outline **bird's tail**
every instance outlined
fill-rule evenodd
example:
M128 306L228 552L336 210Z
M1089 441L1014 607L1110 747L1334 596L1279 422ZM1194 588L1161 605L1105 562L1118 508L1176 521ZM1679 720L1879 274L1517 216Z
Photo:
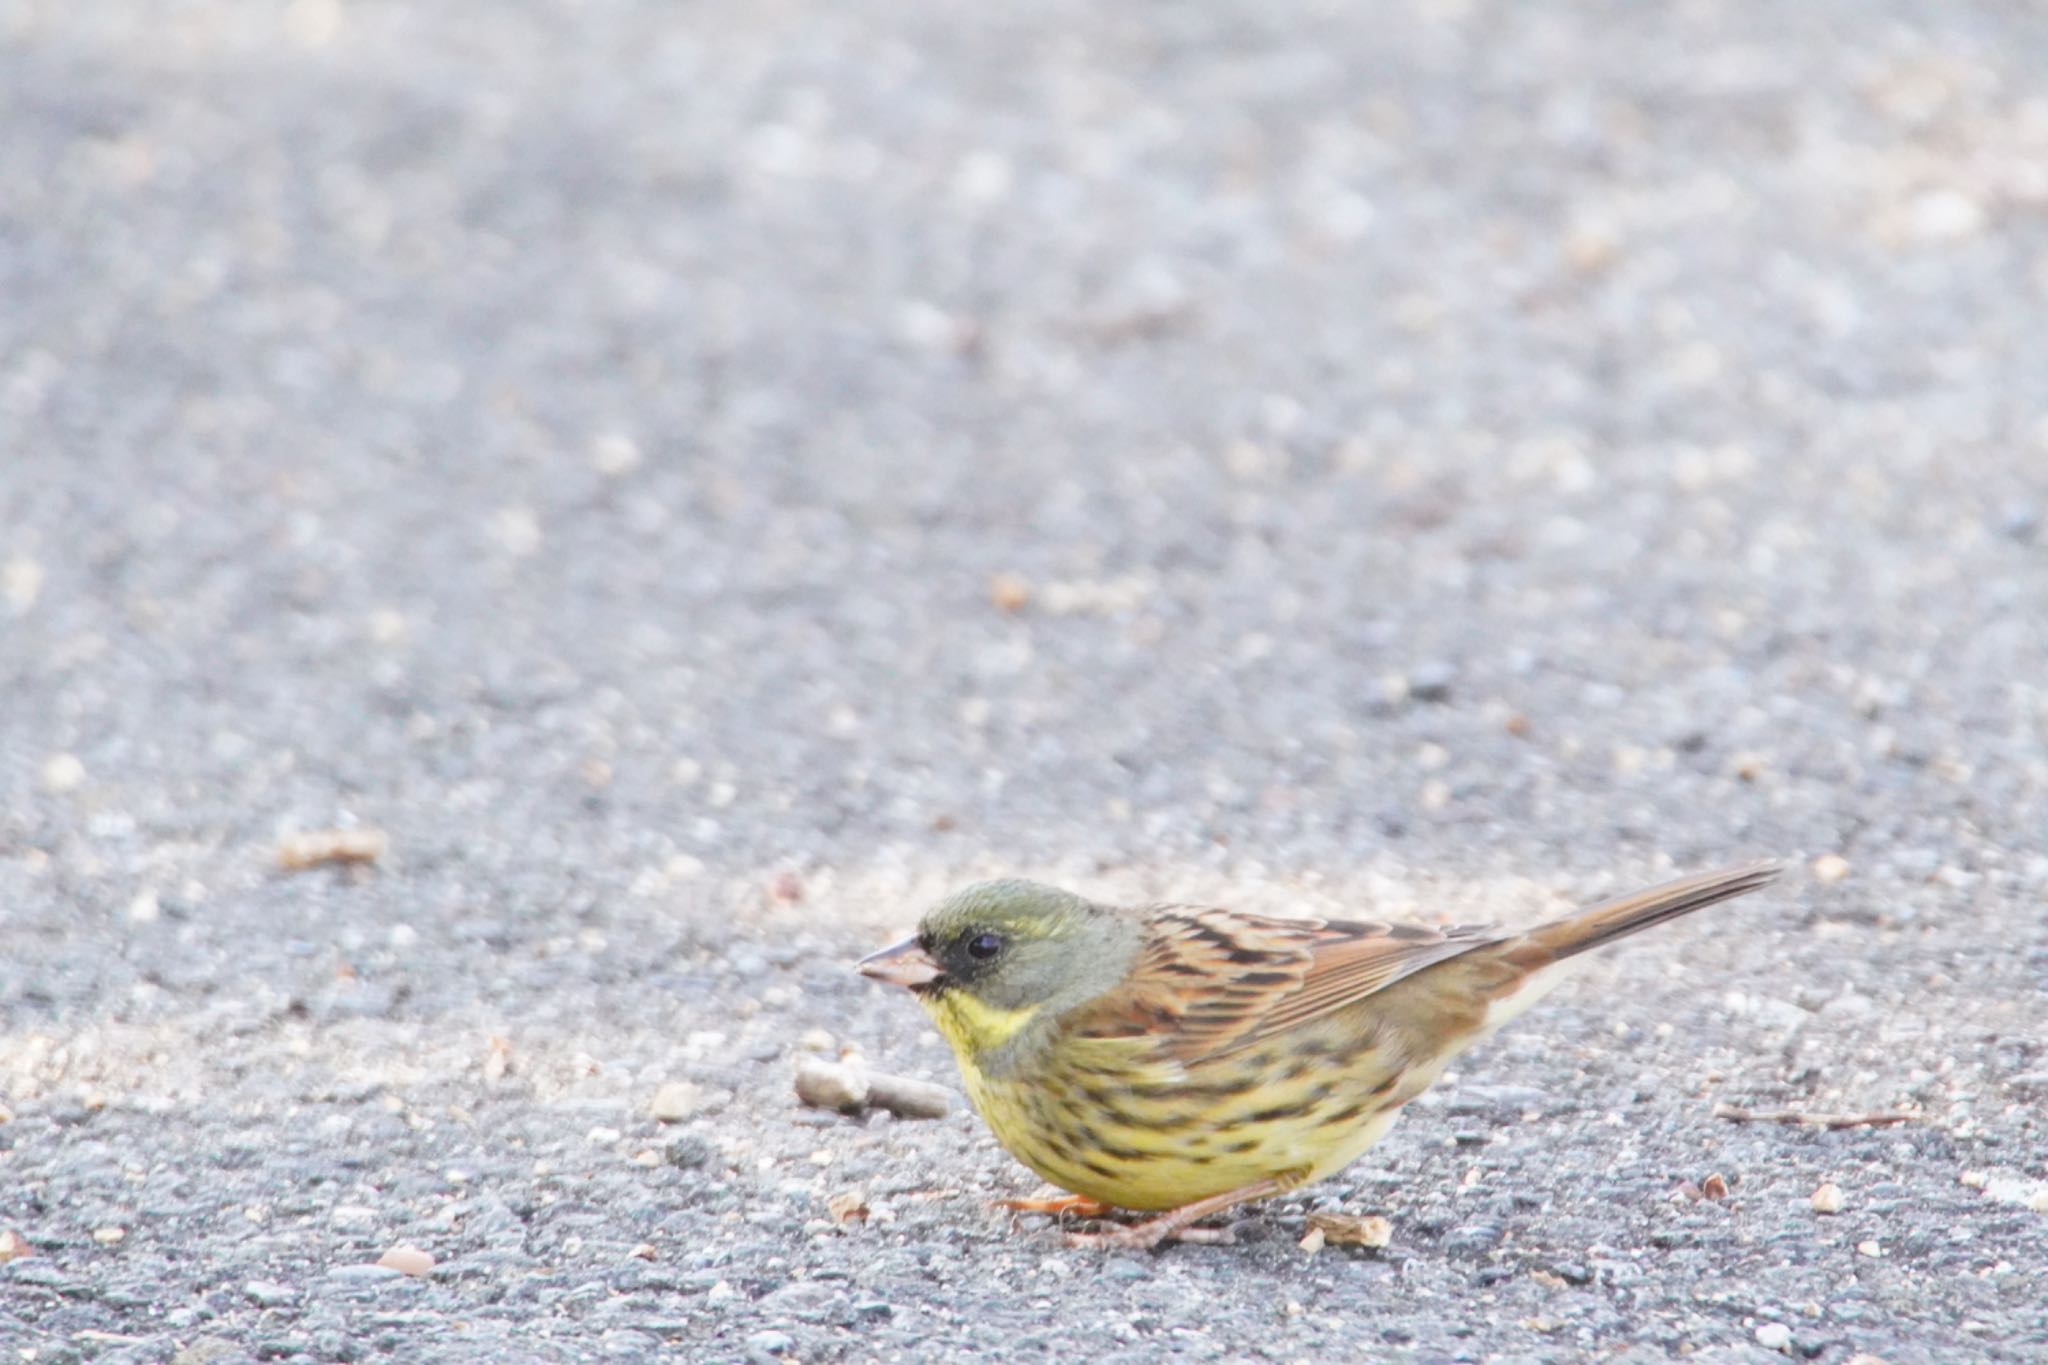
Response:
M1762 862L1741 867L1700 874L1607 901L1528 930L1510 942L1507 958L1532 970L1563 960L1700 909L1756 891L1779 877L1783 866L1776 862Z

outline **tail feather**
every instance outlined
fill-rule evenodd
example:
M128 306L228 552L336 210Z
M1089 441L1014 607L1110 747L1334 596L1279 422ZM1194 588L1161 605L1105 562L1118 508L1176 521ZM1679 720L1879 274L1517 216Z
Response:
M1531 968L1559 961L1722 901L1749 894L1773 882L1783 870L1778 862L1760 863L1696 875L1598 904L1525 932L1510 951L1510 957Z

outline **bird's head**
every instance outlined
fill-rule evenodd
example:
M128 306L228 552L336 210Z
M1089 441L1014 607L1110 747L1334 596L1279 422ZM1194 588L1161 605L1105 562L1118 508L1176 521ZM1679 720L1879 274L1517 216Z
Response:
M1140 929L1127 915L1057 888L1022 880L999 880L968 886L934 905L922 918L916 936L861 960L863 974L913 991L962 1060L979 1060L1015 1041L1033 1020L1050 1019L1109 990L1130 971L1140 947Z

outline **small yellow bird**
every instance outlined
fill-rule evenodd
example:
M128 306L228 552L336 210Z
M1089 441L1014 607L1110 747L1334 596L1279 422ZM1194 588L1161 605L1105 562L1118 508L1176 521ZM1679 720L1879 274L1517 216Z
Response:
M1404 1105L1430 1086L1453 1058L1540 998L1577 954L1766 885L1780 872L1767 863L1699 875L1607 902L1528 930L1284 919L1181 904L1122 909L1021 879L967 886L926 912L916 936L861 960L862 973L913 991L955 1053L972 1103L1010 1154L1074 1199L1007 1201L1013 1207L1101 1214L1111 1208L1166 1212L1115 1232L1069 1236L1073 1244L1148 1248L1171 1236L1198 1237L1195 1221L1238 1204L1287 1192L1341 1170L1385 1134Z

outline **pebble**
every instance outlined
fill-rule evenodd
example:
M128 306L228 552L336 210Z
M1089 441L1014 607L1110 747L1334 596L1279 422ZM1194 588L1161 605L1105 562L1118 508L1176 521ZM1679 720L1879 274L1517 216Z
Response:
M223 1365L227 1362L246 1358L236 1343L224 1337L204 1335L195 1339L171 1356L171 1365Z
M1755 1328L1755 1338L1758 1344L1770 1350L1783 1351L1791 1344L1792 1336L1790 1328L1781 1323L1766 1323Z
M1841 882L1850 875L1851 867L1846 859L1836 854L1827 854L1815 859L1811 866L1811 872L1816 881L1829 884Z
M788 1333L779 1330L769 1329L751 1333L747 1339L747 1344L750 1351L764 1354L773 1357L785 1356L793 1350L793 1342Z
M1446 1254L1460 1256L1480 1255L1492 1250L1500 1244L1504 1235L1501 1226L1488 1222L1473 1222L1453 1229L1444 1239L1443 1248Z
M634 1361L641 1361L656 1358L661 1348L661 1339L651 1333L633 1330L612 1330L605 1332L599 1343L600 1352L609 1357Z
M298 1291L277 1282L259 1279L246 1282L243 1287L244 1296L259 1306L267 1308L283 1306L296 1300Z
M430 1254L412 1245L401 1243L387 1250L379 1259L377 1264L397 1271L404 1275L417 1278L425 1276L432 1271L436 1260Z
M687 1081L672 1080L663 1083L657 1090L648 1107L649 1116L663 1123L680 1122L698 1113L703 1105L703 1095L699 1087Z
M42 564L29 556L16 554L0 566L0 596L5 596L14 615L23 615L32 609L41 593L47 574Z
M1513 1116L1546 1109L1551 1101L1550 1091L1528 1086L1466 1083L1458 1086L1443 1102L1445 1112L1455 1115L1499 1114Z
M41 779L44 790L53 795L62 795L74 792L84 784L87 775L83 762L76 756L66 751L49 755L42 766Z
M1998 527L2001 533L2011 539L2023 543L2030 543L2036 538L2042 523L2042 510L2035 505L2022 503L2008 506L1998 519Z
M394 1267L381 1264L362 1263L335 1267L326 1272L328 1279L345 1283L374 1283L404 1278L402 1272Z
M378 1220L377 1211L371 1207L356 1205L338 1205L329 1212L329 1223L336 1228L343 1230L364 1230L374 1226Z
M1843 1192L1839 1186L1831 1182L1821 1185L1813 1191L1809 1201L1814 1212L1826 1215L1838 1213L1842 1209L1844 1202Z
M683 1169L692 1169L703 1166L712 1158L712 1147L708 1140L698 1134L684 1133L671 1138L663 1147L663 1156L669 1165Z
M1415 700L1430 703L1443 703L1450 700L1458 674L1455 665L1445 661L1429 661L1414 667L1407 676L1407 694Z

